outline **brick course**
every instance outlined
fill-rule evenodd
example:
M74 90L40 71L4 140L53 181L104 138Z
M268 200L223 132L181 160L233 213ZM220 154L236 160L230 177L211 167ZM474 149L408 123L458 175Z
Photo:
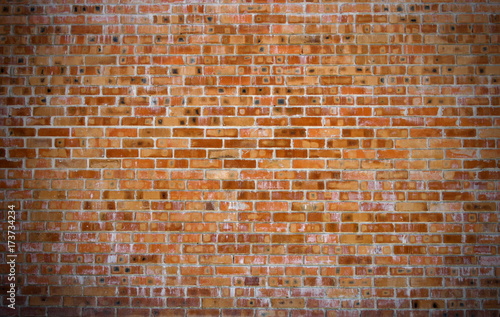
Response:
M498 316L500 272L499 196L500 116L500 5L494 0L345 2L315 0L241 1L36 0L32 1L3 1L0 5L0 187L2 226L7 228L7 205L15 204L18 217L17 309L0 308L2 316ZM2 244L2 284L7 284L6 244ZM7 288L2 286L1 301L7 305Z

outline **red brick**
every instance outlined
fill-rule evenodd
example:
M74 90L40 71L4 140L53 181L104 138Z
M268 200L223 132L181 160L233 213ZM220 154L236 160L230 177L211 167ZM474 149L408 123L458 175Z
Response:
M413 310L417 315L435 309L459 315L470 314L493 316L498 308L496 285L498 237L494 236L498 205L498 156L499 90L495 85L499 68L497 40L497 3L433 3L290 3L280 0L273 3L223 4L219 3L113 4L81 4L55 3L34 6L11 3L2 6L0 87L0 145L0 195L7 211L9 202L16 203L18 216L23 222L20 235L28 286L21 286L17 304L21 315L95 315L222 316L287 315L294 316L386 315Z

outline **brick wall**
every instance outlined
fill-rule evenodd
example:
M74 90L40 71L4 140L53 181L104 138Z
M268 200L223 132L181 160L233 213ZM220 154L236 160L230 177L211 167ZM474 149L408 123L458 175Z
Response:
M498 209L499 199L499 40L500 4L496 1L350 1L213 1L63 0L27 1L3 0L0 6L0 103L2 227L7 228L7 205L14 204L17 215L16 310L7 309L7 287L3 286L1 315L44 316L498 316L500 272ZM6 230L2 235L2 286L7 284Z

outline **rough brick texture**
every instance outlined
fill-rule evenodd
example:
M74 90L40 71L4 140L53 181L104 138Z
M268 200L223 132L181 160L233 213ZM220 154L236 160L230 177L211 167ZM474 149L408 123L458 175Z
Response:
M498 316L500 272L499 236L500 54L500 4L496 0L452 1L245 1L33 0L2 0L0 7L0 104L1 126L0 175L3 228L7 228L7 204L15 204L18 216L17 310L1 307L0 315L50 316ZM2 286L6 283L5 229L1 249ZM6 287L0 295L6 305Z

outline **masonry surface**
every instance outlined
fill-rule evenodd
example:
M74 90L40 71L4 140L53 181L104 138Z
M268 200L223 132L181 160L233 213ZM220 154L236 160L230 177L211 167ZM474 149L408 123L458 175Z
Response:
M65 0L25 1L1 0L0 5L0 183L2 242L0 249L2 316L483 316L497 316L500 308L499 203L500 4L496 1L258 1L205 1ZM8 308L7 205L16 205L16 310Z

